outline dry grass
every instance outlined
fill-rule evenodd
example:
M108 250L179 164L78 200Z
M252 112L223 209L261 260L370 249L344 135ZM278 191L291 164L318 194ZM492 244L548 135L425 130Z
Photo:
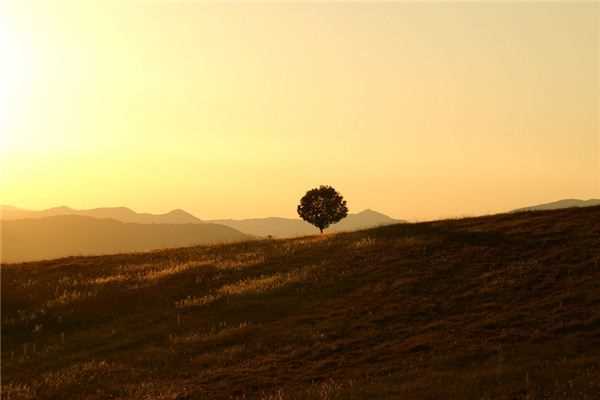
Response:
M94 285L104 285L111 284L122 283L128 280L128 279L127 275L123 274L115 274L117 275L101 276L103 277L94 278L89 281L89 284Z
M56 293L55 297L49 300L45 304L45 308L50 309L59 306L63 306L74 303L83 299L91 297L95 295L95 292L90 290L86 291L74 290L70 290L62 290Z
M320 383L307 385L307 387L295 392L286 391L285 389L279 389L271 393L259 395L258 400L334 400L351 398L354 396L360 395L361 388L357 386L353 380L342 383L331 379Z
M2 399L13 400L31 400L35 399L35 392L29 385L21 384L15 384L9 383L7 384L3 383L1 393Z
M105 361L100 361L92 360L81 363L75 364L67 368L56 371L51 371L40 376L29 384L14 384L10 383L2 385L2 399L13 400L21 400L38 399L40 395L47 396L53 394L58 397L62 397L75 387L79 390L87 385L94 384L99 380L103 379L112 372L119 370L118 366L112 365Z
M207 261L203 262L191 262L177 263L175 262L157 266L145 270L141 273L135 276L136 280L140 282L145 281L158 281L189 270L203 267L210 264L210 262Z
M2 267L2 399L261 399L265 400L398 398L403 399L597 399L600 388L600 207L392 226L354 233L187 248L139 254L73 258Z
M189 333L182 335L173 335L169 337L170 343L175 345L199 343L204 341L213 340L220 340L224 338L237 335L242 336L251 328L251 324L247 322L242 322L236 326L228 327L224 326L224 328L214 327L207 331Z
M284 286L305 281L315 274L317 268L314 266L308 266L286 273L278 273L271 275L263 275L256 278L248 279L250 278L243 279L231 284L223 285L214 292L204 296L198 297L189 296L176 302L176 307L181 308L207 305L224 298L228 296L236 296L248 294L258 294L284 287Z

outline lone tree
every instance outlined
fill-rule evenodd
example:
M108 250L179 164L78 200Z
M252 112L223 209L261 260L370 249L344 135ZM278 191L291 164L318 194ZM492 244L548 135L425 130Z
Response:
M319 186L321 187L309 190L300 201L297 211L300 217L304 220L317 227L322 234L324 229L331 225L336 223L347 216L348 210L346 202L340 194L332 186Z

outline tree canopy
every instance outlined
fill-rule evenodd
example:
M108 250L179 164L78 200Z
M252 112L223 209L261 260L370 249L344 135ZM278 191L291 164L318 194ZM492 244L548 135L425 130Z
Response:
M321 232L332 224L335 224L347 216L348 210L346 202L343 198L333 187L323 185L318 188L311 189L301 199L297 209L299 216L304 220L317 227Z

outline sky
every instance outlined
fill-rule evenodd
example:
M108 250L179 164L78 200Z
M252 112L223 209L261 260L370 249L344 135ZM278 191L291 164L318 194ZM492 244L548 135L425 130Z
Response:
M334 185L347 200L352 213L369 207L397 218L419 220L493 213L564 198L600 198L600 4L596 2L286 2L274 3L167 1L37 1L7 0L0 7L0 203L35 209L66 205L76 208L123 206L146 212L164 212L180 207L203 219L278 216L296 216L297 202L307 190L322 184Z

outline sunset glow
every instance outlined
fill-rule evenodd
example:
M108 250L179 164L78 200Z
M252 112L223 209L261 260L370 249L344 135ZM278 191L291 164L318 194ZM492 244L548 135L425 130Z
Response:
M109 399L240 400L597 399L600 378L600 1L388 0L0 0L0 368L2 400Z
M0 188L0 202L36 209L66 204L80 209L121 204L141 211L162 212L181 207L203 218L295 215L295 204L304 190L319 184L332 184L344 193L352 212L371 207L399 218L420 219L489 213L567 197L590 198L600 196L599 132L599 8L597 3L351 3L295 3L265 4L155 1L141 2L41 2L35 11L17 0L3 4L0 19L0 150L4 181Z

